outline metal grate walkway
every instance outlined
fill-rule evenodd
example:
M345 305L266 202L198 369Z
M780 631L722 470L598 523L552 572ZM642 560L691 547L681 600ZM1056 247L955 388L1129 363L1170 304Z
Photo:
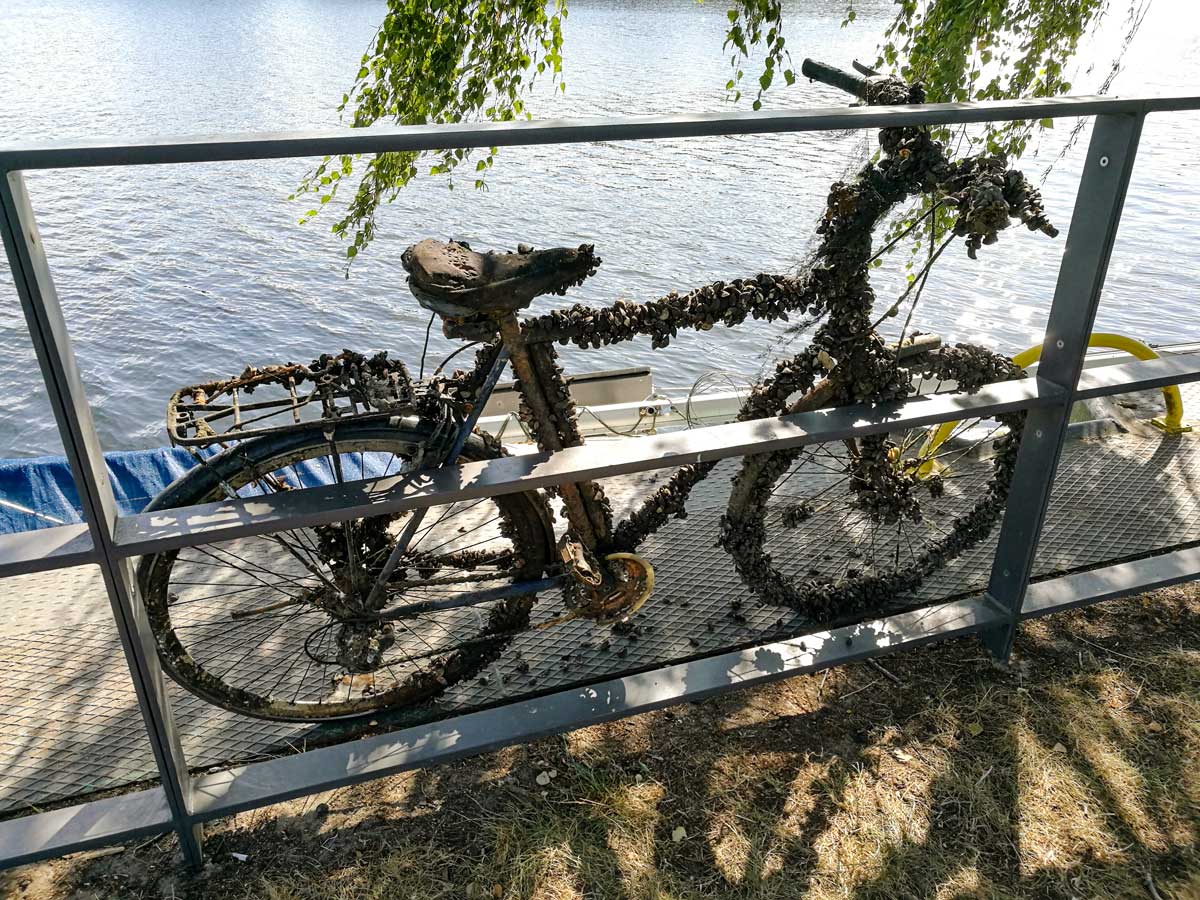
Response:
M99 574L95 569L85 568L10 578L0 584L5 621L0 626L0 813L27 809L152 778L155 771ZM452 687L425 715L441 717L580 682L592 681L806 630L795 613L760 603L746 591L725 553L715 548L716 529L738 461L727 461L693 494L687 519L670 522L641 549L656 565L658 587L633 634L619 635L580 621L520 636L484 677ZM1200 540L1200 433L1173 437L1146 432L1072 441L1065 450L1037 564L1038 575L1069 571ZM252 720L214 707L170 684L171 696L188 760L196 768L221 767L349 736L351 726L314 728ZM988 542L964 555L923 584L916 602L929 602L981 589L988 576L997 528ZM649 477L639 476L605 482L618 514L644 492ZM550 617L558 604L546 596L534 616ZM372 730L413 720L380 716ZM1187 392L1190 409L1200 408L1200 389Z

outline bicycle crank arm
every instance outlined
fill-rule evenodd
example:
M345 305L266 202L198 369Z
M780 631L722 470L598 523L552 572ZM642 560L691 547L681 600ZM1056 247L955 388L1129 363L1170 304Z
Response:
M452 609L539 592L564 585L568 580L567 575L557 575L535 580L515 583L493 588L463 593L447 599L408 604L381 612L378 616L379 621L394 621L410 616L436 610Z

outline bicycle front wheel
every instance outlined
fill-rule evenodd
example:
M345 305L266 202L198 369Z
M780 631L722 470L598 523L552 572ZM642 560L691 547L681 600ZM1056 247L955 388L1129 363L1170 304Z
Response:
M463 606L454 605L454 597L538 579L549 563L553 542L548 510L541 495L532 492L439 505L427 510L386 590L383 608L365 611L362 602L412 514L402 513L242 538L142 557L137 574L162 662L168 674L188 690L219 706L257 718L310 721L357 716L423 702L487 667L527 624L536 595L520 594ZM280 491L335 481L403 474L416 468L427 433L419 428L353 422L336 430L332 443L320 431L302 431L248 441L196 467L154 500L152 510ZM481 460L499 453L473 436L463 449L463 460Z
M966 418L947 427L925 427L747 457L734 482L726 515L722 517L720 542L731 555L742 580L763 602L790 607L825 625L847 620L863 612L882 612L905 604L904 596L918 589L923 580L987 537L1004 510L1024 417L1020 413L988 418ZM929 394L948 389L968 371L984 366L1004 377L1021 377L1021 371L1007 360L980 348L963 345L931 352L913 368L923 372Z

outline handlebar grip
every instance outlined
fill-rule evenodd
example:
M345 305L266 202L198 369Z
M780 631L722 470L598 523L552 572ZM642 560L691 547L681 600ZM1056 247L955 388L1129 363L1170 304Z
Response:
M866 100L867 79L827 64L806 57L802 64L801 71L804 76L816 81L838 88L857 97L862 100Z

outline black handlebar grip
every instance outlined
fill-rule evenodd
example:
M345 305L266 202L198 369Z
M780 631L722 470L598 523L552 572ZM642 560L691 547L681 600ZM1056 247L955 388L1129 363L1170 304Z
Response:
M804 76L816 81L838 88L866 101L866 91L867 83L866 79L854 74L806 57L802 64L801 71Z

